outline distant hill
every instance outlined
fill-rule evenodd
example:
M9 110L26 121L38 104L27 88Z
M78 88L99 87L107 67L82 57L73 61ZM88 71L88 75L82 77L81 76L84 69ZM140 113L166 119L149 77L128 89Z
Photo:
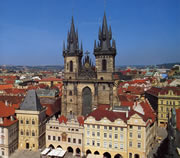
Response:
M158 64L157 67L159 68L163 68L170 69L175 65L180 65L180 62L176 62L174 63L170 63Z
M2 65L4 66L0 65L0 69L3 69L4 68L8 70L26 70L24 69L33 70L52 70L50 71L55 70L61 70L65 67L64 66L58 65L52 65L38 66L21 66L7 65Z

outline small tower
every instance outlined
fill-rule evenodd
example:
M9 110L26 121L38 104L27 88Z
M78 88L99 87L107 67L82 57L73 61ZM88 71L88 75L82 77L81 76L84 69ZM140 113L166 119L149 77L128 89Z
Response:
M80 69L81 65L81 60L83 52L82 48L82 44L81 43L81 48L79 49L78 33L77 29L75 32L75 29L73 17L72 18L71 26L70 31L70 33L68 30L67 41L67 45L65 48L65 41L63 44L63 48L64 64L65 74L64 78L67 79L76 79L78 75L78 70Z
M94 47L94 53L96 60L96 64L97 78L101 80L112 80L112 75L115 69L115 65L116 47L115 40L113 40L112 39L112 35L111 28L110 26L108 30L108 28L105 12L104 14L102 28L100 26L99 31L99 32L98 36L99 40L97 44L95 40ZM111 43L111 39L112 41Z
M18 139L19 149L23 149L36 151L45 147L45 136L46 116L46 107L44 107L42 106L35 90L29 90L24 100L20 105L20 108L15 111L17 118L19 121L19 137Z

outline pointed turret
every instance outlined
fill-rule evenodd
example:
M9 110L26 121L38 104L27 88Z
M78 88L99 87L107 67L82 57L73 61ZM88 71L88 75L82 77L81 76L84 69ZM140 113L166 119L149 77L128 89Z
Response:
M81 52L83 52L83 48L82 41L81 42Z
M95 41L94 44L94 53L96 60L96 66L97 78L101 80L104 79L108 80L112 80L113 76L114 75L112 75L115 70L115 64L116 48L114 39L111 43L112 37L112 35L111 26L108 27L106 16L105 12L104 15L102 25L99 29L98 36L97 46Z
M112 48L116 49L116 44L114 38L112 41Z
M106 36L108 32L107 22L106 18L106 14L104 12L103 22L102 27L102 31L103 37L107 37Z
M79 48L78 34L78 30L76 28L76 32L75 30L74 19L72 15L72 17L70 31L70 33L68 30L67 41L67 48L68 49L64 50L64 45L63 48L63 56L67 56L65 55L72 56L82 56L82 52Z
M106 16L105 12L104 15L102 25L102 29L100 26L99 28L98 39L99 37L98 47L94 47L94 54L97 55L100 53L100 54L104 53L107 54L116 55L116 52L115 47L114 49L111 45L112 34L111 27L110 25L108 30L108 28Z
M65 50L65 41L63 39L63 53Z
M94 49L96 49L96 39L94 42Z
M111 26L109 26L109 39L111 40L112 39L112 35Z

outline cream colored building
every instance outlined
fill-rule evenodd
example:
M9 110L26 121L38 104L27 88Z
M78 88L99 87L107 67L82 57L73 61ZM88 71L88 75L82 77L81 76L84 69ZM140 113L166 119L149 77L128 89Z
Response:
M12 107L3 107L1 106L6 106L1 104L0 109L1 107L0 116L0 157L5 158L7 158L17 149L18 145L18 121L14 115L13 110L12 112Z
M28 91L27 95L24 100L22 104L20 105L20 109L16 110L16 115L19 121L19 133L18 148L21 149L37 150L42 148L45 147L45 133L46 113L46 108L41 105L36 93L35 90L32 90Z
M178 109L180 108L180 88L178 87L167 87L163 88L159 93L158 96L158 126L166 127L168 122L168 118L171 113L171 109L173 108Z
M50 119L46 125L46 147L57 148L59 147L63 149L73 153L75 155L82 155L83 147L83 135L84 131L83 124L83 118L81 117L73 117L72 115L67 118L64 116L62 115L57 119L54 117Z
M94 154L103 155L109 158L110 156L116 158L146 158L150 150L152 145L153 145L156 134L156 127L155 116L154 112L147 101L136 104L131 110L126 107L117 107L113 110L101 109L97 109L90 113L84 122L84 144L85 148L84 151L87 155L88 153ZM147 112L147 110L152 112L152 115Z

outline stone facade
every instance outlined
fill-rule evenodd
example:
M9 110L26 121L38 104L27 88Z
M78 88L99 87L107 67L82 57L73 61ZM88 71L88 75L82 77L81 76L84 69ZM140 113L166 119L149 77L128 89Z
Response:
M46 147L57 148L59 147L63 149L73 153L75 155L82 155L83 153L83 137L84 129L83 124L81 124L80 120L84 120L82 118L70 117L72 118L67 118L62 115L60 117L56 119L55 117L51 118L46 125Z
M116 52L115 41L113 40L111 45L112 32L111 34L111 28L108 29L107 25L106 16L104 16L102 27L99 31L99 41L97 45L95 40L94 50L94 54L96 59L96 66L93 65L91 61L87 52L85 57L83 58L83 54L82 43L79 49L78 36L77 31L75 32L74 22L72 18L70 33L68 31L67 47L66 49L64 43L63 49L64 63L65 67L63 84L62 97L62 107L61 111L63 115L67 116L68 114L81 115L86 115L91 112L93 108L97 107L100 104L109 104L113 107L113 89L114 83L112 75L115 69L115 58Z
M8 158L18 147L18 121L13 119L14 120L10 120L12 123L10 125L2 126L0 124L0 138L1 136L0 141L0 157L4 158Z
M102 109L97 109L88 115L84 122L84 139L84 147L85 145L84 151L86 155L90 153L97 155L101 155L109 157L120 158L144 158L148 157L148 155L154 142L156 135L156 129L157 125L155 119L155 115L150 116L148 112L151 110L145 111L145 109L150 105L146 104L143 110L140 108L138 106L131 110L127 109L123 111L123 109L119 110L112 110ZM144 106L143 104L140 106Z
M45 135L46 115L46 107L42 107L35 91L36 90L29 90L26 97L18 110L15 110L16 115L18 120L19 120L19 128L18 149L24 149L36 151L36 150L41 149L45 146Z

